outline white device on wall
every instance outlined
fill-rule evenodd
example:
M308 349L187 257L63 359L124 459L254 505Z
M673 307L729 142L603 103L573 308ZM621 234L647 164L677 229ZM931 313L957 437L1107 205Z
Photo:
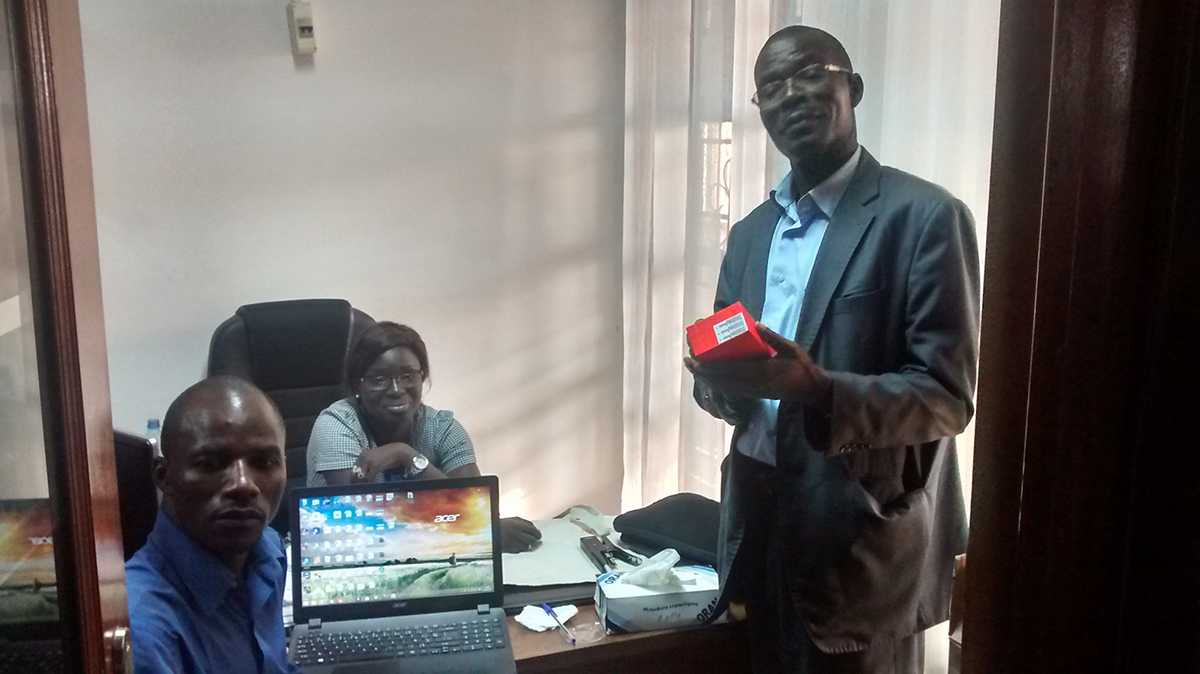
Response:
M287 7L287 14L291 43L294 54L298 56L306 56L314 54L316 50L316 46L311 4L305 0L289 0Z

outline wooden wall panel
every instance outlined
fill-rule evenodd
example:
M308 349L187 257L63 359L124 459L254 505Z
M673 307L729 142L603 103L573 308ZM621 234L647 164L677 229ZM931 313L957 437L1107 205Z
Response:
M1162 383L1169 378L1190 385L1180 325L1197 307L1195 285L1178 266L1181 259L1196 260L1196 169L1200 169L1196 85L1197 3L1123 0L1006 0L1003 5L983 323L977 440L963 655L965 672L1196 672L1197 582L1200 541L1194 519L1198 481L1185 420L1165 414L1182 400Z
M971 531L967 556L970 580L966 590L966 611L963 629L963 672L985 673L1007 648L1007 630L1015 608L1009 588L1017 575L1022 476L1025 454L1023 431L1026 421L1037 275L1036 265L1042 217L1042 201L1053 35L1053 7L1047 2L1004 1L999 34L996 101L986 243L975 448L972 484Z

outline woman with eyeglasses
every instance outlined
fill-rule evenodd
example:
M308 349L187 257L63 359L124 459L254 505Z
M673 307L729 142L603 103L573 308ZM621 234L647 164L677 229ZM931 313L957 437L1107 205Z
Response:
M354 344L347 361L348 382L353 395L333 403L318 415L307 448L307 485L314 486L369 482L476 476L480 474L471 440L451 411L434 409L422 403L422 393L430 371L426 346L416 330L393 322L379 322L367 329ZM529 521L519 518L505 518L501 527L504 551L513 552L531 549L541 534Z

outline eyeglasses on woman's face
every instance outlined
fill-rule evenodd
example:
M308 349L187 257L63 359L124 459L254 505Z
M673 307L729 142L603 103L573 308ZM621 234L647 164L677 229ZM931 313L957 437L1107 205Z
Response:
M410 370L392 375L369 375L361 378L360 381L365 389L374 392L381 392L394 386L398 389L403 388L409 388L420 384L423 380L424 376L423 372Z

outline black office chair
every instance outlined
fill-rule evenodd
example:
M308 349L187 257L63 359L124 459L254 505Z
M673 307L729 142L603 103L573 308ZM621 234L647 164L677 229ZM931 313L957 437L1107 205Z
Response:
M208 375L235 375L252 382L269 395L279 408L286 426L286 457L289 487L304 486L306 478L306 448L315 419L324 408L349 393L345 380L345 365L348 352L355 339L374 322L370 316L341 299L304 299L243 305L214 331L210 345ZM284 506L271 525L282 534L289 530L288 514Z
M158 509L157 494L152 475L154 457L152 444L145 438L114 429L114 444L120 517L125 561L130 559L145 543L154 525Z

